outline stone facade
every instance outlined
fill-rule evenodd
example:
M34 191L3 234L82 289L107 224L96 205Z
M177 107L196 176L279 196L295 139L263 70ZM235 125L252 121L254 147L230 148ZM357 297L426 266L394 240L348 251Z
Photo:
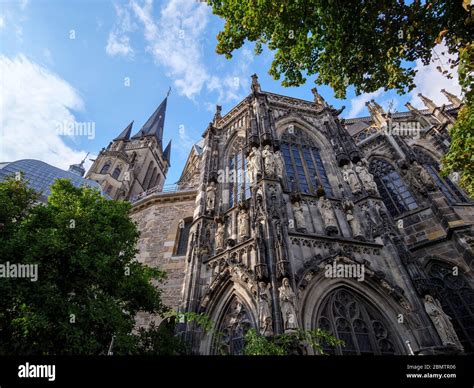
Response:
M182 334L199 354L242 353L244 331L252 327L266 336L319 327L344 340L346 346L326 350L338 354L428 354L474 352L473 230L474 204L456 184L459 176L440 177L438 164L449 146L449 129L456 117L461 102L443 90L453 104L439 107L423 96L419 96L428 108L420 111L407 104L408 112L388 114L375 101L367 102L371 117L344 120L313 88L314 101L305 101L262 91L257 76L252 76L252 93L223 117L219 106L201 141L192 148L175 193L146 192L133 201L133 215L141 231L139 260L151 266L159 266L169 272L169 283L164 287L165 301L178 310L205 313L215 322L223 341L191 324L180 327ZM181 236L187 237L185 254L176 258L173 253L184 248ZM187 227L185 236L178 226L180 221ZM311 349L301 348L302 353L311 353Z

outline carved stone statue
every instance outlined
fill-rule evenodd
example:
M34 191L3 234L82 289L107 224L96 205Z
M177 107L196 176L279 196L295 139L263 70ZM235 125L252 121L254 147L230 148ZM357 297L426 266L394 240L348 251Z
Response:
M265 174L269 177L274 177L276 172L276 167L275 158L274 154L269 145L266 145L263 150L262 155L264 159L264 168Z
M217 225L216 235L215 240L215 245L216 251L218 251L224 249L224 242L225 230L225 226L223 222L219 222Z
M284 163L282 155L280 151L276 151L274 155L275 159L275 162L276 176L280 178L283 178L284 167Z
M259 317L260 333L265 336L272 335L273 333L273 324L271 308L271 297L269 289L270 288L270 284L267 285L265 282L259 282L259 295L258 299L259 311Z
M364 158L363 161L361 161L357 162L357 167L356 165L355 169L365 189L371 194L378 195L378 191L376 183L375 183L373 175L370 173L367 167L367 162Z
M362 230L361 225L358 219L355 217L353 212L354 208L354 204L350 201L349 201L345 203L345 206L346 218L350 227L352 231L353 238L361 240L365 240L365 236Z
M455 346L461 350L464 350L455 331L451 321L451 317L446 314L443 310L439 301L430 295L426 295L424 303L426 311L430 317L442 341L443 345L448 345Z
M304 218L303 209L300 203L301 202L295 202L293 205L293 210L295 222L295 226L297 230L305 230L306 228L306 223Z
M413 172L413 175L418 177L419 179L429 191L432 191L436 186L434 179L432 177L425 168L420 165L417 161L413 161L411 168Z
M210 182L209 186L207 187L206 194L206 210L209 212L213 212L215 207L216 190L216 186L214 182Z
M318 204L318 208L321 214L325 227L326 233L330 235L331 234L338 234L338 228L336 219L332 205L330 200L323 196L319 199Z
M353 194L357 194L361 192L361 185L355 173L350 167L350 166L346 164L343 168L343 178L349 185Z
M246 209L243 209L239 212L238 217L238 232L239 240L242 241L249 237L250 233L249 226L249 215Z
M296 307L296 296L290 285L288 278L283 278L281 287L279 289L279 295L282 315L283 319L284 327L285 332L295 330L298 326L297 322Z
M261 165L262 157L261 152L258 148L254 147L253 147L248 157L248 172L249 176L250 184L253 185L257 182L258 177L261 173Z

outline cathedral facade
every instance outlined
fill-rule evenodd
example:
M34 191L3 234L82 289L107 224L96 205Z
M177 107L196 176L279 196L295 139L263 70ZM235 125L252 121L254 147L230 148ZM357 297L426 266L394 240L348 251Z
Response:
M408 112L387 114L374 100L367 103L371 117L345 119L313 89L314 101L307 101L262 91L257 77L253 75L251 93L224 116L219 106L202 139L191 150L177 186L170 189L164 183L170 160L170 145L163 151L162 144L166 99L139 132L131 137L131 124L100 153L86 177L96 180L112 198L128 200L133 203L132 216L141 232L138 260L148 265L162 267L169 275L163 289L165 302L176 310L204 313L215 322L220 339L193 324L181 325L182 333L197 354L242 354L245 332L252 327L266 337L302 329L324 328L346 344L326 351L335 354L452 354L474 352L474 254L474 204L457 185L459 174L443 178L440 173L440 160L449 147L449 131L461 103L456 96L442 90L451 103L440 107L420 94L426 109L418 110L407 103ZM154 317L140 316L137 324L145 325ZM300 353L311 354L313 350L301 348Z

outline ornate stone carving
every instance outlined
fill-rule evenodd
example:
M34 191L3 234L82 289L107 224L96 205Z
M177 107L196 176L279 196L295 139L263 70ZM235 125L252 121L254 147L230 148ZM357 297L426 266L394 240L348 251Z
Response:
M264 159L264 170L266 175L271 178L275 177L276 169L275 156L269 145L266 145L263 150L262 155Z
M221 251L224 249L225 237L225 226L224 222L221 221L217 221L216 235L215 240L215 246L216 252Z
M318 208L321 214L325 226L325 230L328 235L338 234L338 230L336 218L334 212L331 201L325 197L321 197L318 202Z
M420 181L424 184L426 188L430 191L434 190L436 187L435 181L425 168L420 165L417 161L413 161L411 168L415 176L419 177Z
M375 183L373 175L370 173L367 167L368 162L364 159L360 160L362 161L357 162L355 169L361 181L363 186L369 193L374 195L378 195L378 191L376 183Z
M281 287L277 290L279 290L280 305L282 314L284 328L285 332L292 331L298 328L296 309L296 296L290 285L288 278L283 278Z
M356 173L352 170L348 164L347 164L343 166L343 178L348 184L353 194L359 194L361 191L361 185L357 177Z
M248 238L250 234L249 225L249 215L246 209L241 209L241 210L238 215L238 230L239 240L240 242L244 241Z
M275 159L275 163L276 175L278 178L283 178L284 167L284 163L282 155L280 151L276 151L274 155Z
M216 185L214 182L210 182L206 190L206 210L211 213L214 212L216 195Z
M256 183L258 178L261 174L261 170L262 156L261 152L257 147L253 147L248 157L248 169L250 184L253 185Z
M300 230L302 231L306 230L306 223L304 217L303 209L299 201L293 204L293 210L295 222L295 226L296 230Z
M354 203L351 201L345 201L343 205L346 213L346 218L350 227L352 231L353 238L361 240L365 240L365 236L362 229L361 225L357 217L355 217L354 212Z
M265 336L273 335L273 324L271 304L270 284L267 285L264 281L259 283L258 291L259 325L260 333Z
M425 309L432 321L442 341L443 345L448 346L454 346L463 351L463 346L462 346L451 322L451 317L446 314L443 310L439 301L430 295L426 295L424 301Z

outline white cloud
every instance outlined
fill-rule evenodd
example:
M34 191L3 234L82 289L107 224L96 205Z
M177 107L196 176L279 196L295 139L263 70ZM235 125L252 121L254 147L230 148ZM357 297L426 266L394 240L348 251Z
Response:
M134 31L137 27L132 21L131 15L127 6L122 6L115 4L115 11L117 16L117 20L112 30L109 34L106 47L106 53L111 56L122 56L132 59L134 56L134 51L130 43L130 39L128 33Z
M382 87L374 92L366 93L364 93L352 99L351 100L351 108L348 114L347 115L348 118L354 118L358 116L364 109L366 107L365 103L370 100L378 97L383 94L384 91Z
M59 77L21 55L13 59L0 55L0 71L3 75L0 87L0 161L12 161L25 158L38 159L66 170L70 164L77 163L85 156L86 152L74 150L65 144L65 137L57 134L56 130L58 123L76 123L75 118L71 111L84 109L84 103L74 88Z
M154 22L154 17L152 13L152 0L146 0L142 7L133 0L131 4L133 11L144 27L144 35L148 45L148 50L158 64L164 66L169 76L174 79L174 84L180 94L192 99L199 93L210 77L203 63L201 42L204 36L209 14L207 6L201 3L187 0L170 0L161 10L157 23Z
M425 96L431 99L438 105L446 104L450 103L440 91L443 88L450 92L459 96L461 95L461 89L458 81L457 68L453 69L449 69L448 59L452 58L455 56L447 54L447 48L443 43L434 48L435 54L434 59L429 65L425 66L422 64L420 60L417 60L415 69L418 70L414 80L416 85L415 89L411 91L411 104L417 108L425 109L425 108L417 94L421 93ZM436 68L440 65L444 70L448 70L454 76L451 80L442 75Z
M0 16L0 29L4 27L5 25L5 20L3 16Z

